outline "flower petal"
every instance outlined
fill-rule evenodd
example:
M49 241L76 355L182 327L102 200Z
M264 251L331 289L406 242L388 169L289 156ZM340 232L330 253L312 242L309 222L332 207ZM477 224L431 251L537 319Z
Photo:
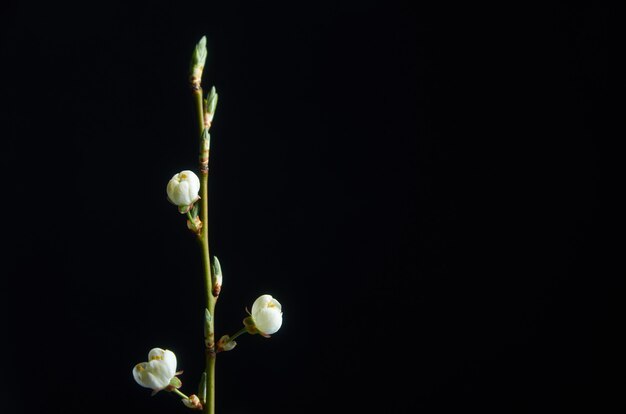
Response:
M146 370L151 382L154 386L152 388L156 390L158 389L162 389L168 386L173 376L174 376L167 364L161 360L153 360L149 362Z
M253 318L256 326L258 330L267 335L271 335L279 330L282 324L282 313L275 308L266 308L259 311Z
M177 358L173 352L169 350L165 350L163 356L163 361L167 366L169 368L170 376L172 377L176 375L177 362Z
M271 295L267 294L264 294L257 298L254 303L253 302L251 313L253 317L255 313L256 313L261 309L266 307L269 302L273 299Z
M143 387L152 389L156 391L163 389L169 384L169 378L166 378L166 371L164 374L164 363L161 361L152 361L150 362L144 362L136 365L133 370L133 376L137 383Z
M167 372L170 378L175 376L177 365L177 359L175 355L172 351L159 348L154 348L148 353L149 361L162 361L167 368Z

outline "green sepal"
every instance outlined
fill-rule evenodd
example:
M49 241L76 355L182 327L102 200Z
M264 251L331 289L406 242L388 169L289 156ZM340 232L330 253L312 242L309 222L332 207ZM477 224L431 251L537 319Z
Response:
M198 212L199 208L198 207L198 203L194 203L193 206L190 211L191 217L194 218L198 216Z
M259 333L258 329L257 329L253 319L251 316L247 316L249 317L244 318L243 323L245 327L247 332L252 335Z
M177 389L181 387L182 385L182 381L176 376L172 378L169 383L170 386Z

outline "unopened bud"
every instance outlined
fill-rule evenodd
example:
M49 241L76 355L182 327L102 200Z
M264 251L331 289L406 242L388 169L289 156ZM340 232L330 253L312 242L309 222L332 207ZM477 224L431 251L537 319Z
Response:
M188 212L196 201L200 198L198 194L200 187L200 180L194 172L190 170L186 170L174 175L169 181L166 189L168 200L172 203L178 206L179 211L182 215Z
M194 89L199 89L207 55L206 42L206 36L203 36L196 46L192 54L190 69L190 81Z
M205 111L204 115L205 119L204 118L206 128L210 128L212 122L214 117L217 104L218 100L218 95L214 86L213 86L207 97L205 101Z
M215 297L219 296L221 290L223 277L222 274L220 262L216 256L214 256L213 269L213 287L212 292Z
M281 304L269 294L265 294L257 298L253 304L250 317L254 326L263 337L268 337L278 331L282 324L282 313ZM248 329L248 325L244 322L244 323Z

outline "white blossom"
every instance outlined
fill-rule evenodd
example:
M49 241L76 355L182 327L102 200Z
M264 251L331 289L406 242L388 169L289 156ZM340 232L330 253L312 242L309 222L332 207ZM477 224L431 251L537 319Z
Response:
M256 327L260 332L266 336L268 336L278 331L282 324L282 317L281 304L269 294L264 294L256 299L252 306L251 316Z
M200 181L196 174L193 171L185 170L176 174L169 180L167 187L167 195L170 202L182 208L189 207L199 199ZM181 212L186 213L187 209Z
M176 374L176 368L177 362L175 354L172 351L159 348L153 348L149 353L148 357L149 361L137 364L133 369L133 374L134 378L138 384L146 388L150 388L155 393L167 387Z

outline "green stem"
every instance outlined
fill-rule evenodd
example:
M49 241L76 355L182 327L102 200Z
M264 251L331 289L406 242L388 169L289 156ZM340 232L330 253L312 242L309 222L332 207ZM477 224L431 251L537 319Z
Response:
M201 137L203 132L204 126L204 119L203 98L202 94L203 92L201 87L193 91L194 97L197 114L198 115L199 137Z
M178 395L182 398L184 399L188 399L189 397L177 389L173 387L172 392Z
M190 211L189 210L186 214L187 217L189 221L192 231L194 231L194 233L197 233L198 230L197 229L196 224L192 215Z
M242 329L231 336L226 335L221 338L220 339L217 343L216 348L216 352L218 353L223 351L227 351L233 348L227 349L227 345L232 342L238 337L243 334L249 332L247 327L242 328ZM223 342L221 341L228 336L228 340Z
M211 352L207 352L206 363L207 380L206 387L206 403L203 407L203 414L215 414L215 371L216 355L215 350Z
M200 194L200 219L203 224L198 240L200 244L207 302L207 308L211 315L213 323L210 324L208 334L209 345L206 351L206 365L205 370L207 381L206 403L203 408L203 413L208 414L215 414L215 360L216 356L214 339L215 313L215 304L216 300L212 292L213 286L209 246L208 195L208 151L205 153L202 141L204 126L204 110L203 105L202 88L193 90L197 114L198 114L200 145L200 179L201 183Z
M243 328L231 336L229 336L229 341L227 342L231 342L232 341L241 335L245 333L247 333L247 328L245 327Z

